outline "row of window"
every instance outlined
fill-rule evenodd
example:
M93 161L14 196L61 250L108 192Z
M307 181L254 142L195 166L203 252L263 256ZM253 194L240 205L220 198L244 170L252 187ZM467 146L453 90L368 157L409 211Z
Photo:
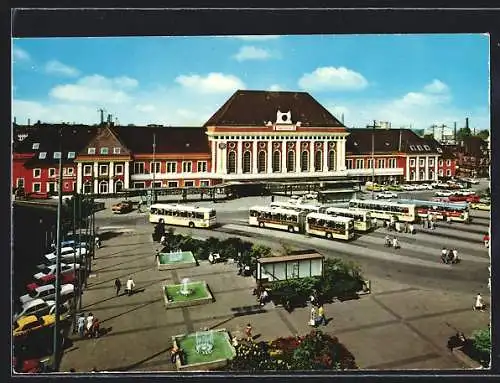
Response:
M134 162L134 174L145 174L145 162ZM166 161L166 173L177 173L177 162L173 161ZM188 173L192 172L192 166L193 161L182 161L182 173ZM161 162L157 161L150 163L150 172L161 173ZM206 161L197 161L197 172L207 172L208 166Z
M364 166L365 160L363 159L356 159L355 165L356 165L355 169L361 169L365 168ZM378 159L377 162L377 167L380 168L385 168L386 163L386 159ZM388 158L389 164L389 168L396 168L396 159L394 158L390 158L389 160ZM346 159L346 165L347 169L354 169L353 166L353 161L352 159L348 159L347 161ZM367 167L365 167L369 169L373 168L373 159L368 159L367 162Z
M429 145L410 145L409 147L411 151L415 151L416 150L421 151L425 150L430 151L431 149Z
M47 152L39 152L38 154L38 158L41 159L46 159L47 157ZM67 154L67 158L70 159L75 159L76 155L76 152L68 152ZM60 159L62 154L60 153L62 152L54 152L53 154L53 158L56 159ZM35 145L34 143L33 146Z
M66 176L73 176L74 174L74 168L70 167L66 168L63 168L63 177ZM42 170L41 168L37 168L33 169L33 178L41 178ZM48 168L48 177L54 177L57 175L56 168Z
M419 166L421 166L421 167L425 166L425 159L420 159L419 162ZM413 167L415 166L416 160L412 158L410 160L410 166ZM433 158L429 158L429 166L434 166L434 160ZM451 166L451 160L449 159L447 160L446 161L446 166ZM443 159L440 159L439 162L439 166L443 166L444 162Z
M263 173L267 171L267 151L261 150L257 155L257 170L259 173ZM292 172L296 171L296 153L293 149L287 152L286 159L286 168L287 172ZM271 166L272 172L281 172L282 168L281 151L274 151L271 160ZM242 158L242 167L243 173L251 173L252 155L250 151L244 151ZM229 174L236 173L236 166L237 162L236 157L236 152L230 151L228 155L227 166L227 171ZM309 171L310 165L309 150L304 150L300 156L300 171ZM323 171L323 150L319 150L315 152L314 161L314 171ZM327 157L327 168L330 172L335 170L336 155L334 150L329 150Z
M46 191L49 192L57 192L58 190L58 183L56 182L47 182L46 185ZM41 188L42 183L40 182L33 182L32 185L32 192L39 193L42 191ZM75 190L76 186L76 181L72 181L72 190ZM21 186L18 178L18 186L20 186L24 187L24 181Z
M101 155L108 155L109 153L109 148L107 147L101 147L99 152L100 152ZM96 153L96 148L94 147L89 147L87 150L87 154L91 155L95 155ZM113 150L113 154L117 155L121 154L121 148L119 147L114 147Z
M109 164L100 164L98 168L99 168L99 172L98 175L108 175L109 168ZM93 165L84 165L83 168L83 175L86 176L92 176L93 169ZM114 174L117 175L123 175L124 169L124 165L122 164L115 164L114 167Z
M294 142L298 140L332 140L332 136L302 136L298 137L282 136L276 136L271 136L214 136L213 138L216 140L274 140L272 141L279 140L285 140Z
M174 188L179 187L179 181L175 180L173 181L168 181L164 184L160 181L155 181L154 183L154 187L162 188L160 187ZM143 189L147 187L145 182L134 182L133 184L133 188L139 189ZM184 181L183 182L183 187L194 187L195 185L195 181L191 180L186 180ZM210 186L210 181L208 180L200 180L200 187L206 187Z

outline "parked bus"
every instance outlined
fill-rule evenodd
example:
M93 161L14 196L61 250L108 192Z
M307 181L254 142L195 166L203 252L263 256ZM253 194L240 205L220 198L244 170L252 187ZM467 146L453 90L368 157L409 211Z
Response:
M303 232L305 219L307 212L268 206L254 206L249 209L249 225L264 228L264 227L290 231L291 232L299 233Z
M354 219L354 230L361 232L366 232L370 231L372 227L371 222L372 217L370 212L364 211L345 208L335 207L328 207L323 213L334 216L340 216Z
M320 213L308 213L306 219L305 230L306 234L322 237L326 237L328 239L334 239L351 240L354 236L354 220L351 218L336 216Z
M430 214L435 215L437 219L446 220L449 216L453 221L464 222L470 221L468 203L439 202L435 201L415 200L399 200L405 204L414 204L416 207L416 214L420 217L426 218Z
M393 217L397 218L398 221L405 222L414 222L416 218L416 206L413 204L406 204L395 202L390 202L378 200L362 200L354 199L349 202L349 209L366 211L371 213L371 217L379 218L385 220L389 220Z
M216 211L212 208L201 207L189 205L175 204L154 204L150 206L149 221L151 223L158 223L162 222L168 225L187 226L194 228L194 227L207 228L213 227L216 223Z
M322 206L318 204L308 204L289 202L281 201L277 201L275 202L271 202L269 206L276 208L292 209L293 210L311 212L321 212L322 210Z

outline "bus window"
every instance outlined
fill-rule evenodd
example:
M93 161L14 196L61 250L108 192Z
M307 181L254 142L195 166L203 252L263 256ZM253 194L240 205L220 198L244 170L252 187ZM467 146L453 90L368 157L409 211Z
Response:
M157 209L155 208L151 208L150 211L151 214L157 214Z
M211 210L209 213L209 217L211 217L211 218L216 216L216 214L215 210Z

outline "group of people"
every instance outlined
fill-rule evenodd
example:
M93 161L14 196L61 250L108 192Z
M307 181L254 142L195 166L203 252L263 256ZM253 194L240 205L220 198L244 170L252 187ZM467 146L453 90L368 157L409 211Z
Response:
M176 363L178 357L181 363L182 363L183 354L183 350L175 345L174 345L170 351L171 362L174 364Z
M270 296L268 290L265 288L260 284L258 284L258 285L253 291L253 295L255 295L261 306L263 306L270 301Z
M398 249L401 247L399 241L396 236L392 237L386 234L385 239L385 244L383 244L387 247L392 247L396 249Z
M405 223L396 220L395 218L391 217L391 221L383 221L384 227L385 227L390 231L395 231L399 233L405 233L416 234L415 226L411 223L403 222Z
M433 214L428 214L428 216L427 217L423 217L421 218L422 228L425 228L433 230L436 228L436 223L437 219L435 215Z
M85 315L85 313L81 313L77 321L77 327L78 333L81 338L87 337L91 338L92 336L96 338L100 336L100 323L98 318L94 317L92 313Z
M455 264L459 262L458 252L456 248L450 249L445 248L447 247L443 247L441 251L441 259L443 263L448 264Z
M135 287L135 283L132 278L131 276L130 276L126 283L125 293L130 296L131 295L133 294L133 290ZM116 278L115 281L116 296L118 296L119 295L121 290L122 284L119 278Z

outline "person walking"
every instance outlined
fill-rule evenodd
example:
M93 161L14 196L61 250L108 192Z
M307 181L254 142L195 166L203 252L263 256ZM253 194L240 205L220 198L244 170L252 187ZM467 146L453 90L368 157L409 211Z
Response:
M475 303L473 307L474 311L484 311L485 307L483 299L480 293L478 293L475 299Z
M432 219L432 217L429 221L431 231L432 230L433 230L435 229L434 222Z
M117 278L116 278L114 283L115 285L116 292L116 296L118 296L120 292L122 285L121 281Z
M245 334L248 342L253 340L252 335L252 326L248 323L245 329Z
M441 259L443 263L447 263L447 258L448 250L445 248L447 247L443 247L441 251Z
M142 200L139 200L137 208L138 213L142 213Z
M393 246L395 249L399 249L400 247L400 245L398 239L395 237L394 236L393 242Z
M166 238L165 234L163 234L160 239L160 244L164 246L166 245Z
M159 261L160 255L159 249L156 249L155 258L155 263L156 265Z
M415 229L413 224L412 222L409 226L409 231L412 235L415 234Z
M401 231L401 225L399 221L396 221L395 224L395 228L396 232L400 233Z
M490 238L488 234L486 233L483 237L483 241L485 248L489 248L489 246Z
M388 235L386 235L385 238L385 244L383 244L387 247L391 247L392 245L392 241L390 236Z
M454 264L458 263L459 259L458 256L458 252L456 248L455 247L452 251L453 256L452 257L452 263Z
M94 320L94 317L92 313L89 313L86 319L86 334L87 336L91 336L92 334L92 328Z
M426 220L427 219L422 217L421 220L422 228L425 228Z
M323 305L320 305L318 309L318 314L316 322L319 325L325 325L327 324L324 312L324 308Z
M310 316L309 325L312 326L316 326L317 312L315 307L313 306L311 307Z
M135 284L131 276L130 276L126 283L126 291L128 294L128 296L131 296L133 292L133 290L135 286Z
M100 334L100 323L98 318L94 318L92 328L92 336L96 338L98 338Z
M80 338L83 338L85 333L85 324L86 320L85 315L84 313L81 313L78 318L77 323L78 335L79 333Z

